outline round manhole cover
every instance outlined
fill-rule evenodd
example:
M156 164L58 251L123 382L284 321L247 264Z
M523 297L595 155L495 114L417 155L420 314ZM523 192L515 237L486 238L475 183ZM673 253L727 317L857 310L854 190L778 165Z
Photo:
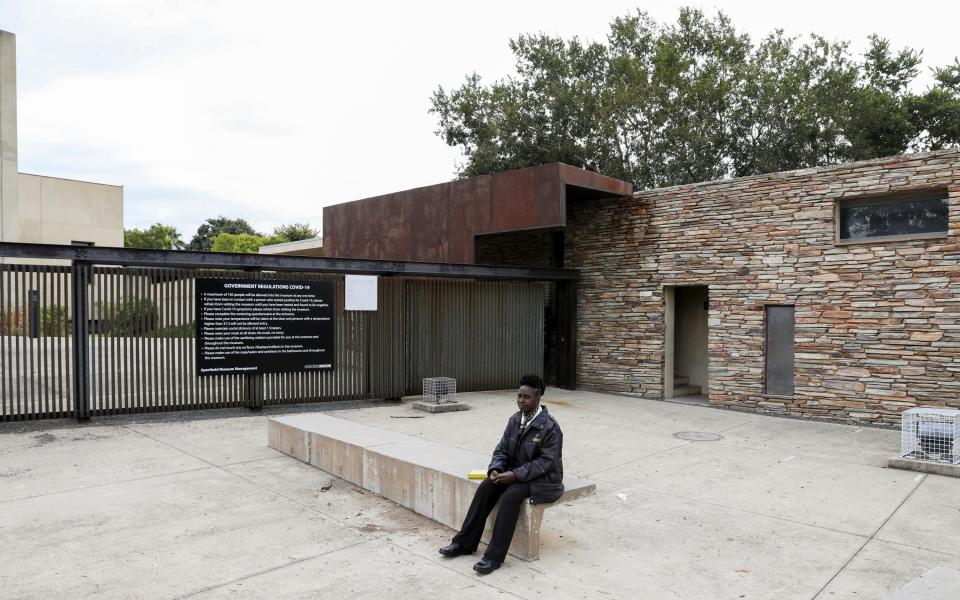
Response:
M690 441L717 441L723 439L722 435L716 433L706 432L686 431L684 432L677 432L673 434L674 437L680 439Z

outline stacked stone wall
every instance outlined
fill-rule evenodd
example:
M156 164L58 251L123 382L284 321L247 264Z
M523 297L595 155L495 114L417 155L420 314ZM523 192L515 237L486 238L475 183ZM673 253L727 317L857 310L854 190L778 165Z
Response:
M585 387L663 398L664 286L709 285L709 399L712 404L799 416L876 423L899 423L899 412L913 406L960 406L960 151L952 150L641 192L631 198L569 203L565 266L581 271L578 313L578 383ZM838 199L932 188L947 189L950 209L948 234L936 239L838 244L835 238L835 206ZM764 394L765 307L769 304L795 304L795 394L791 397L770 397Z

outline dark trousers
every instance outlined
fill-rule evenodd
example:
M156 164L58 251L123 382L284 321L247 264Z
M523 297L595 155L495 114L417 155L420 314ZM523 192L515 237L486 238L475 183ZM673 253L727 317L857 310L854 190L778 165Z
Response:
M521 504L530 494L530 483L516 482L509 485L496 485L489 479L485 479L477 490L460 531L452 540L466 550L472 552L477 549L488 517L499 499L500 504L498 513L494 523L493 531L484 558L502 563L505 558L515 530L519 515Z

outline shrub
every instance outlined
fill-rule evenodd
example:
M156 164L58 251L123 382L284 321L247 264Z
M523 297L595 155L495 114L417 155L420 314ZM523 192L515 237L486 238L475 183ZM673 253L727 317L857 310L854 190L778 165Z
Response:
M25 335L28 332L29 324L25 310L19 310L15 309L5 311L0 314L0 335L11 336Z
M67 307L60 305L51 305L41 309L40 320L41 335L47 337L58 337L69 336L71 333L71 320Z
M164 338L190 338L195 337L195 323L191 322L179 325L171 325L157 330L150 334L149 337Z
M146 335L156 330L159 322L158 310L152 300L145 298L129 298L117 304L105 306L103 311L104 317L101 323L101 331L106 335L121 337Z

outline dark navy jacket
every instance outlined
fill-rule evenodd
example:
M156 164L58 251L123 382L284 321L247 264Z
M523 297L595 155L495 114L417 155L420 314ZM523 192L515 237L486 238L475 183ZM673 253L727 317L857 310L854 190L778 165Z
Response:
M530 502L535 504L554 502L562 496L564 490L563 481L562 453L563 435L559 426L544 405L540 414L520 434L520 426L522 415L518 410L509 420L502 438L495 449L488 471L496 470L500 472L513 471L520 482L529 482L531 490Z

